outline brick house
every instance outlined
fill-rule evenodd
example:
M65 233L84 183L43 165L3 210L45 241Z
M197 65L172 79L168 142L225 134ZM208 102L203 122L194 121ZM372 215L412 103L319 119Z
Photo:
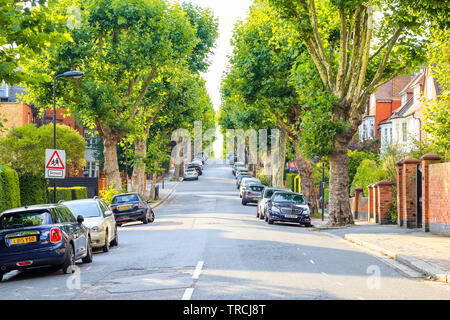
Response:
M395 110L401 106L401 98L400 94L405 85L411 81L411 76L405 75L400 75L378 87L377 91L371 95L361 124L359 128L359 141L361 142L374 139L381 137L381 131L380 124L391 116L394 110Z

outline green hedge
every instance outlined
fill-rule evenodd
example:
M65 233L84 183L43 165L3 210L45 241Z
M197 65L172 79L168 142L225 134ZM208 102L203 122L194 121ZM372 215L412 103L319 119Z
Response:
M47 180L41 175L30 173L26 173L19 176L20 194L22 206L40 204L47 203Z
M300 180L298 180L298 184L295 184L296 177L300 176L297 174L291 173L287 173L286 176L286 188L288 188L295 192L301 192Z
M18 175L16 171L6 166L0 165L0 213L7 209L16 208L21 206L20 195L19 179Z
M87 197L87 192L86 187L57 187L56 190L56 202L60 201L61 200L68 201L73 200L86 199ZM48 190L48 197L47 199L48 203L53 203L53 187L49 187Z

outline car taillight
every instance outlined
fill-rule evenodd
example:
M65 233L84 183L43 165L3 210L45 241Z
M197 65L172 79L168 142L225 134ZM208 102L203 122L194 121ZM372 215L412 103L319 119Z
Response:
M58 228L52 228L50 231L50 242L52 243L56 243L62 241L62 234L60 229Z
M253 193L249 191L248 194L251 195Z

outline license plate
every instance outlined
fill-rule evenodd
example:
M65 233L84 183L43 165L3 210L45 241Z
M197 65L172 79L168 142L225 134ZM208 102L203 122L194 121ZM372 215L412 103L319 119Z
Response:
M286 218L297 218L297 216L295 215L285 215Z
M119 206L119 210L125 210L130 209L133 207L130 205L126 205L128 206Z
M35 242L37 241L37 237L35 236L29 236L27 237L15 238L11 239L12 241L12 245L16 245L21 244Z
M260 199L256 197L252 199L255 201L258 201Z

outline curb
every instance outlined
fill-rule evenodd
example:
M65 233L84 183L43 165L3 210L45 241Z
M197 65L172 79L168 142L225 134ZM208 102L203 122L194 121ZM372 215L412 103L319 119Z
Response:
M444 271L422 260L408 256L396 253L373 244L365 241L363 241L352 235L348 234L349 235L344 235L344 239L375 251L380 253L388 257L406 265L411 268L424 274L438 281L445 283L449 283L450 279L450 274L448 274Z
M177 186L180 182L179 180L174 187L172 189L168 195L163 199L158 202L152 206L151 205L151 209L157 208L157 207L161 205L169 199L169 198L174 192Z

